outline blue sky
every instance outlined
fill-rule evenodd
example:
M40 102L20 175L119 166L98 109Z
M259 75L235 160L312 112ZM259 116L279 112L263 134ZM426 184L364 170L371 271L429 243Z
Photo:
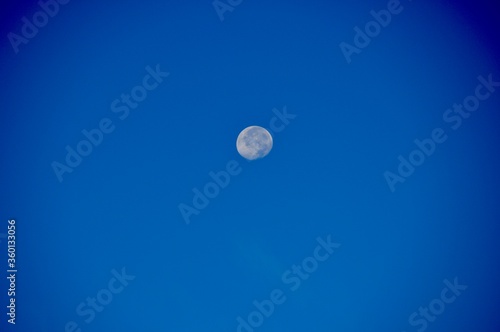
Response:
M17 331L68 331L67 322L74 322L83 331L238 331L237 316L246 319L256 309L253 303L271 299L272 290L281 289L286 298L254 331L416 331L425 325L411 326L408 317L441 296L443 289L455 279L468 287L423 330L498 331L498 219L498 138L500 91L493 91L456 131L443 118L443 113L475 92L480 74L500 82L498 39L498 11L493 5L436 1L401 1L401 10L348 64L338 44L344 42L354 45L355 29L374 19L370 12L388 9L387 1L352 1L347 3L245 0L226 13L222 22L210 1L126 1L119 4L70 1L16 52L6 36L0 46L1 90L2 218L0 232L10 217L17 221L18 288ZM384 171L397 172L400 154L406 159L416 147L414 140L428 139L435 128L442 128L448 138L392 192L384 177ZM192 204L193 188L201 189L212 180L209 173L223 171L233 161L242 170L186 225L178 204ZM252 124L270 129L275 146L266 158L250 162L238 155L235 144L239 131ZM82 131L98 129L103 120L115 129L102 135L102 141L59 181L51 164L65 162L67 145L74 150L85 137ZM314 269L295 291L283 279L285 274L315 255L319 237L341 245ZM35 1L4 5L2 34L21 33L24 15L30 19L41 9ZM157 83L123 120L111 105L126 106L123 96L138 93L143 85ZM87 298L102 297L116 289L123 267L131 279L99 312L87 303ZM281 132L272 132L269 121L285 108L294 116ZM76 311L81 304L96 313L92 320ZM170 73L156 82L151 70Z

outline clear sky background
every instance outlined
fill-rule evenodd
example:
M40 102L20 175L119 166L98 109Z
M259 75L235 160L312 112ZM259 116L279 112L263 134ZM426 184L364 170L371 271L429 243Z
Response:
M7 36L9 32L21 33L23 15L31 19L40 8L35 1L2 4L0 147L1 157L1 233L10 217L17 220L18 288L17 331L65 331L66 324L73 320L84 331L237 331L237 316L245 318L256 309L251 302L269 299L272 289L282 289L287 299L254 331L418 331L408 320L410 315L440 296L446 278L469 286L428 326L427 331L499 331L499 297L499 157L498 152L500 91L495 92L455 131L443 119L443 112L474 92L480 75L500 81L498 38L498 9L481 2L427 1L401 1L403 10L348 64L338 45L342 42L353 43L355 26L362 27L373 18L369 11L387 9L387 1L251 1L244 1L220 19L210 1L124 1L113 3L70 1L15 54ZM296 117L280 132L273 132L274 148L266 158L249 163L237 154L235 143L239 131L252 124L270 129L270 120L284 108ZM397 172L399 154L406 158L417 147L412 141L429 138L434 128L442 128L449 138L391 193L383 172ZM224 170L229 161L236 161L242 170L187 226L177 206L192 203L194 188L202 189L211 180L209 173ZM54 161L65 164L66 146L76 149L77 144L106 117L115 128L60 182L51 165ZM342 245L293 291L281 280L284 273L314 253L318 237L327 238ZM89 297L95 297L123 267L134 279L89 323L74 310ZM122 120L111 108L114 101L142 83L148 69L157 67L170 74ZM0 252L6 252L6 242L2 239Z

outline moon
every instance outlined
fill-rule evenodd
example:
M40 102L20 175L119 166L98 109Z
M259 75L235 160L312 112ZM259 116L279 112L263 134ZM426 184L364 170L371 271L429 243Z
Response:
M253 160L262 158L266 156L271 150L273 145L273 140L271 134L265 129L259 126L249 126L240 132L237 139L236 144L237 150L240 155L245 158L249 160Z

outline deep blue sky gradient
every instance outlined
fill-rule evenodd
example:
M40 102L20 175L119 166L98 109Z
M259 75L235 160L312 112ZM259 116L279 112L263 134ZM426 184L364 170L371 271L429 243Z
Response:
M498 8L487 1L403 1L404 10L348 65L338 45L343 41L352 43L355 25L362 26L371 19L370 10L386 9L387 1L244 1L220 21L210 1L123 1L117 4L72 0L15 55L6 35L11 31L20 33L22 16L30 17L39 9L35 1L2 3L0 57L1 88L0 151L2 156L0 233L10 217L18 221L18 331L63 331L67 321L77 321L84 331L236 331L238 315L246 317L253 309L252 301L266 299L274 288L284 289L288 299L255 331L417 331L407 323L409 315L439 296L445 279L457 278L469 288L428 327L428 331L498 331L500 327L499 248L499 122L500 90L493 94L456 132L441 119L445 110L474 92L478 76L491 74L500 82ZM266 158L249 163L237 154L234 141L241 130L251 124L269 128L273 108L283 109L298 116L280 133L273 133L274 148ZM428 138L435 127L443 127L449 138L392 194L382 174L397 169L399 154L406 156L415 148L413 140ZM209 171L222 171L230 160L237 160L243 171L186 226L178 209L180 203L190 204L193 187L202 188L210 180ZM110 118L116 127L60 184L51 166L52 161L64 162L66 145L74 147L83 137L80 131L96 128L102 118ZM293 293L281 280L282 273L312 254L318 238L329 235L342 246ZM74 312L78 304L108 285L112 269L124 268L136 278L88 325ZM111 102L142 82L147 66L157 66L171 74L123 121L110 109Z

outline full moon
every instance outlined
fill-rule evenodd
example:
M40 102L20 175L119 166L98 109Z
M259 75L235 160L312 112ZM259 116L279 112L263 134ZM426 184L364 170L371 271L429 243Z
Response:
M240 155L245 158L249 160L253 160L265 157L271 150L273 145L273 140L271 134L265 129L259 126L250 126L241 131L241 132L238 136L236 144L237 150Z

